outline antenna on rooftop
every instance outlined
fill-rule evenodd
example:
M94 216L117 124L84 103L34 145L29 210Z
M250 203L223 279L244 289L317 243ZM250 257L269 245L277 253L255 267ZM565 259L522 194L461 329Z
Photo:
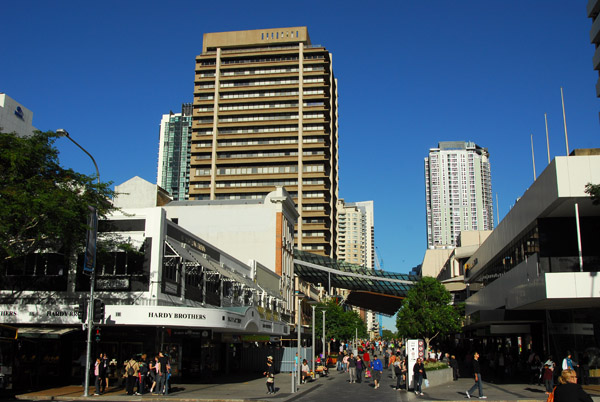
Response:
M531 145L532 157L533 169L534 181L535 181L537 177L536 178L535 161L534 153L533 142L533 134L531 134Z
M563 115L564 127L565 137L567 156L569 155L569 148L567 131L566 118L564 100L563 89L561 86L561 95L562 107Z
M548 114L544 113L545 123L546 132L547 148L548 164L550 164L551 159L550 154L549 143L548 126L547 119L547 115Z

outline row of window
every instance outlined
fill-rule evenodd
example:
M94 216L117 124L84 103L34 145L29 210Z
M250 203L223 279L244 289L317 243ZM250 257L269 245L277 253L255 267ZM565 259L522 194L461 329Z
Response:
M234 128L223 128L219 129L219 134L235 134L258 133L285 132L298 131L298 125L283 125L281 126L252 127ZM304 131L322 131L326 128L322 125L306 125L302 127ZM212 129L211 132L212 135Z
M221 99L236 99L245 98L268 97L275 97L294 96L298 96L299 91L295 90L273 90L271 91L243 92L225 93L221 94ZM303 91L303 95L307 96L314 95L322 95L326 92L322 89L308 89ZM198 97L202 100L209 99L213 99L212 95L205 95L203 94Z
M281 138L259 139L251 139L229 140L222 140L218 141L218 147L239 146L264 145L298 144L298 138L296 137L294 138ZM316 138L307 138L303 138L303 144L314 143L323 143L324 139L320 137ZM196 144L196 148L211 147L212 145L212 141L203 141Z

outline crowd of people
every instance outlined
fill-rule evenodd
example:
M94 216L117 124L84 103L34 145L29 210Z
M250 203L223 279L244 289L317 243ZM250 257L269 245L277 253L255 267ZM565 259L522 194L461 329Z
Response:
M162 351L150 358L145 354L133 356L123 363L123 378L127 395L142 395L148 393L165 395L169 393L170 386L171 368L169 359ZM92 368L95 381L95 395L102 395L108 389L110 372L114 369L114 365L110 364L106 353L101 353L95 360Z
M347 373L349 384L361 383L364 378L372 378L373 388L379 389L384 369L391 370L391 378L396 380L395 390L407 390L409 386L413 387L415 394L424 396L423 385L428 386L427 373L424 359L419 356L412 368L408 366L406 351L400 341L367 341L352 345L341 342L335 364L338 372ZM551 394L555 402L592 402L591 398L583 389L580 384L587 384L589 380L589 373L578 379L578 374L589 370L588 361L584 359L584 364L577 364L569 351L559 367L550 356L544 361L536 354L532 352L520 367L520 375L524 372L523 368L528 367L531 383L544 384L547 395ZM512 374L512 364L507 365L508 355L501 353L487 353L484 357L477 351L466 352L462 365L472 372L474 381L472 387L464 392L467 398L471 398L477 389L479 399L485 399L483 377L489 382L488 375L503 379ZM453 381L457 381L460 375L459 362L454 354L444 353L439 350L426 353L427 361L432 362L440 361L447 364L452 370ZM268 393L274 393L274 372L272 359L270 356L264 374L267 378ZM296 357L296 365L301 364L301 383L307 381L312 375L307 360ZM318 356L317 361L325 365L329 362L325 357ZM412 384L407 384L409 369L413 379ZM501 373L497 370L498 366L502 368Z

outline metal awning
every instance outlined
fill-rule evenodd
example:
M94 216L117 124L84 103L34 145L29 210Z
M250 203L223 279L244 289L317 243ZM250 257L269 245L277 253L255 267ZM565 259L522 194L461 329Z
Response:
M221 266L218 262L210 260L207 256L200 252L195 250L196 249L186 247L179 242L175 240L167 238L166 242L180 257L209 269L217 272L221 275L232 280L240 283L248 287L257 288L253 281L238 273Z
M56 328L34 327L26 327L24 328L18 328L17 333L17 338L36 338L57 339L66 334L74 331L79 328Z

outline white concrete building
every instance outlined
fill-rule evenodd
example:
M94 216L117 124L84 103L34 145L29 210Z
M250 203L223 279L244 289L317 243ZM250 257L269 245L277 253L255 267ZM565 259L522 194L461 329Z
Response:
M487 150L471 142L452 141L439 143L437 148L430 149L429 155L425 160L427 243L428 248L451 248L456 246L456 240L462 230L493 230L493 212L489 154Z
M469 289L475 286L482 288L466 300L466 329L472 336L519 337L523 345L536 351L544 351L545 355L563 356L567 349L579 353L590 347L598 347L596 334L600 327L600 282L597 275L600 270L600 206L593 205L590 196L584 191L587 183L600 183L600 152L596 150L576 150L569 156L555 158L535 181L483 243L466 262L465 281Z
M259 264L281 277L281 281L279 291L282 297L284 308L289 314L293 309L294 271L293 267L294 225L298 215L291 197L281 186L262 199L251 200L183 201L174 201L162 206L168 219L214 246L224 250L233 257L253 267ZM157 186L137 177L115 187L115 191L122 194L115 198L116 206L131 206L137 202L143 205L154 202L155 196L152 195ZM150 194L139 198L137 194Z
M37 129L32 125L33 117L33 112L4 93L0 93L0 132L7 133L16 133L20 136L29 136Z

